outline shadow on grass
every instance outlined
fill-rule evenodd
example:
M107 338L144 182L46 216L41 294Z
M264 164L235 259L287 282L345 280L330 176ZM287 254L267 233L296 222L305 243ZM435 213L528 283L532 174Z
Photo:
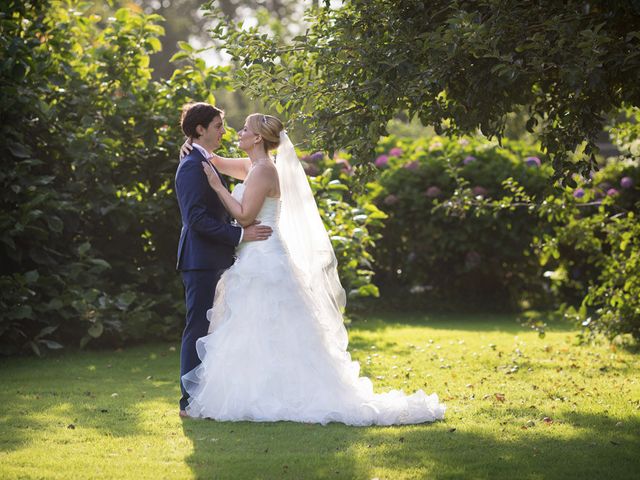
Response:
M404 474L411 478L487 478L538 478L553 479L582 478L604 478L627 479L636 478L640 463L638 455L640 422L636 417L614 418L594 414L566 413L561 420L580 427L579 434L559 435L554 432L554 425L541 424L524 430L521 423L508 425L497 436L479 431L460 431L451 422L401 427L352 427L336 424L326 426L289 423L216 422L207 420L184 420L183 432L193 442L193 454L186 460L197 479L251 478L260 479L285 478L331 478L368 479L378 475L388 478L375 469ZM624 432L613 427L618 421L625 425ZM511 414L525 417L531 413L523 410Z
M30 441L57 429L78 431L80 437L82 429L91 429L106 435L116 437L134 436L144 432L141 419L141 403L160 401L164 402L168 398L176 397L176 412L178 394L177 379L166 372L174 372L179 360L176 352L168 351L168 345L154 345L146 347L137 347L124 355L122 351L76 352L43 358L15 358L3 360L0 365L2 387L0 398L3 408L0 418L0 432L11 432L10 435L0 435L0 450L7 451L17 450Z

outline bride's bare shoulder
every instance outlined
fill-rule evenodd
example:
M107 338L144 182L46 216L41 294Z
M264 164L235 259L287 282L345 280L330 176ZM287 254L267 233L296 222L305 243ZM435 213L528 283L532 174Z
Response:
M248 175L247 180L250 180L251 178L263 180L277 180L278 176L276 168L274 164L269 164L265 163L256 165L251 168Z

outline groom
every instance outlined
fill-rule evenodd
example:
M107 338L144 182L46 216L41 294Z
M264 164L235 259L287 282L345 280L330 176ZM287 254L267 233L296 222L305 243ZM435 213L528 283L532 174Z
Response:
M235 248L241 242L265 240L272 234L271 227L254 224L244 228L231 224L232 220L215 192L209 185L201 162L209 160L212 152L220 146L222 136L225 132L223 121L224 111L206 103L188 104L183 108L181 126L184 134L192 140L193 149L180 163L175 177L176 191L182 219L182 228L178 247L177 268L182 273L186 302L186 325L183 332L181 350L180 383L182 395L180 402L180 416L185 418L188 396L181 377L200 363L196 350L196 339L207 335L209 324L205 313L212 307L217 283L223 271L233 265Z

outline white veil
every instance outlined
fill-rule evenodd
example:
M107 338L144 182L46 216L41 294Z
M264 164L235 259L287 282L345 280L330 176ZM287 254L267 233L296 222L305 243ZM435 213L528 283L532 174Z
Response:
M339 279L337 269L337 260L328 234L321 219L311 188L293 145L284 129L280 135L280 144L277 150L276 166L279 177L281 197L281 210L279 226L280 233L295 265L303 274L305 286L310 289L313 299L319 310L318 320L332 343L342 350L347 349L348 337L343 321L342 312L346 303L346 296Z

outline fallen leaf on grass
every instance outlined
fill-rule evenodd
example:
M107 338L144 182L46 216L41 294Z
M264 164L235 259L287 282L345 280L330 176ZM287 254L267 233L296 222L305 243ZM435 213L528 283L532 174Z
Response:
M494 395L497 401L498 400L500 402L504 402L506 399L505 395L501 393L495 393Z

